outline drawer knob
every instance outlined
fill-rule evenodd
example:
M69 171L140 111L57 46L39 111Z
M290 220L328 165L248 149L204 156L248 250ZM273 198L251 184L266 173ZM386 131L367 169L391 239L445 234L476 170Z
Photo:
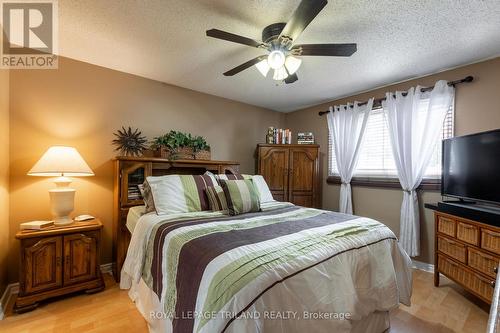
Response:
M493 270L495 274L498 273L498 266L493 269Z
M496 282L495 281L491 281L490 284L491 287L494 288L495 288Z

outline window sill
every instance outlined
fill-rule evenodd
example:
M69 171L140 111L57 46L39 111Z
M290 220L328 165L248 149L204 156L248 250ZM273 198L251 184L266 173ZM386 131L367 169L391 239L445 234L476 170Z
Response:
M360 177L353 177L351 181L351 185L354 186L372 187L379 188L385 188L402 189L399 180L396 178L382 178ZM418 188L420 190L435 191L439 191L441 187L441 179L424 179ZM336 185L340 185L341 183L340 177L336 176L327 176L327 184Z

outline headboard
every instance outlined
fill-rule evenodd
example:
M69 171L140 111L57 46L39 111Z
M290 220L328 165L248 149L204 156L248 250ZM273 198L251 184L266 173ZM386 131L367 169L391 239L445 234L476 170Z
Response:
M160 158L140 157L118 157L115 159L114 180L113 233L113 273L116 281L119 281L121 269L126 255L130 240L131 235L126 226L127 215L130 208L139 205L143 205L143 201L138 189L137 185L142 184L147 176L159 176L171 174L204 174L207 170L217 174L226 173L237 173L239 169L239 163L232 161L190 160L169 160Z

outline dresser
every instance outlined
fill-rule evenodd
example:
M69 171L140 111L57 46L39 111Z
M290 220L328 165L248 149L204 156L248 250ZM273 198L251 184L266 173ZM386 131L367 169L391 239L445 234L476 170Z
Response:
M55 226L37 231L32 230L20 231L15 236L20 242L20 263L19 270L20 290L13 310L20 313L35 309L40 301L50 298L84 290L88 293L104 290L104 284L100 269L100 256L102 223L97 219L76 223L66 226Z
M484 301L491 304L492 300L500 257L500 228L443 212L435 211L435 261L434 282L435 286L439 286L439 272L463 287Z
M264 177L273 195L274 199L281 201L288 201L300 206L319 208L321 204L320 189L319 158L319 145L295 145L287 144L283 145L271 144L259 144L257 147L257 173Z

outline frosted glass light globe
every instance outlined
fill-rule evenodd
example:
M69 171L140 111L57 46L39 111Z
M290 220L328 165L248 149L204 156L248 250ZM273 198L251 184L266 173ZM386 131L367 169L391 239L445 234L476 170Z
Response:
M272 69L277 69L282 67L285 63L285 56L283 52L279 50L273 50L269 55L267 61L269 65Z

